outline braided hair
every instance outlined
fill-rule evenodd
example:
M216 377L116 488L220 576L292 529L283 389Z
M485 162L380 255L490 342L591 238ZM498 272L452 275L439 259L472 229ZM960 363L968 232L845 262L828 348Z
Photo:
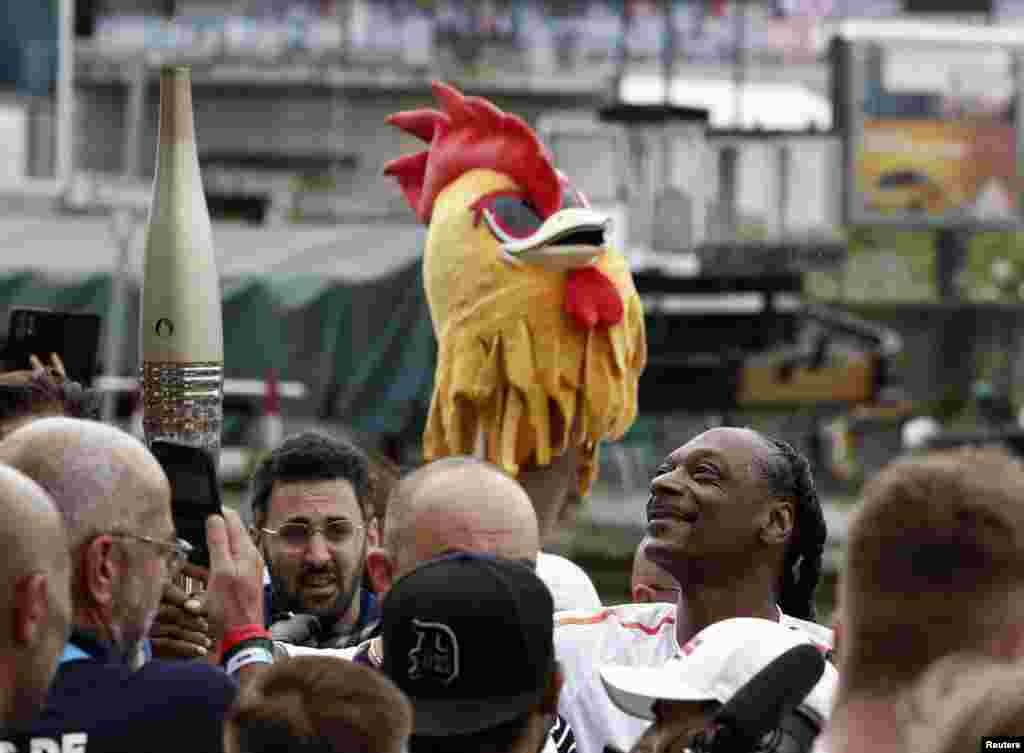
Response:
M785 614L802 619L811 620L815 618L814 595L821 575L823 554L827 533L826 525L809 463L806 457L785 441L764 437L765 441L775 450L763 461L762 470L772 497L794 500L795 504L795 531L785 553L779 597L779 606Z

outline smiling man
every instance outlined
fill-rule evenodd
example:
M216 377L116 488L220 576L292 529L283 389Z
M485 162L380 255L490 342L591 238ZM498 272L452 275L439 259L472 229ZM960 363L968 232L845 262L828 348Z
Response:
M611 702L600 680L598 667L604 663L640 667L661 667L706 626L732 617L760 617L802 632L826 651L832 648L832 631L813 622L813 594L819 578L826 528L808 462L789 445L748 429L723 427L704 432L670 454L651 483L645 555L674 578L681 588L676 604L631 604L599 610L560 613L556 622L556 652L565 669L566 682L558 709L575 732L579 753L600 753L608 745L623 752L631 749L646 728L646 722L626 715Z
M252 505L255 537L262 551L270 577L268 593L271 630L277 641L324 648L343 648L357 644L375 634L379 615L374 595L361 587L367 544L367 523L371 520L369 466L366 455L352 443L308 431L285 440L262 463L253 476Z

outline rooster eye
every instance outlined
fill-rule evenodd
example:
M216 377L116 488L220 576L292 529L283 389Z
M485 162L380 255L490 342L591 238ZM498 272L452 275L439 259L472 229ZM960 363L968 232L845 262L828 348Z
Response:
M499 241L508 242L529 237L541 227L543 220L522 195L509 193L499 193L486 196L474 203L473 210L484 217L490 230Z

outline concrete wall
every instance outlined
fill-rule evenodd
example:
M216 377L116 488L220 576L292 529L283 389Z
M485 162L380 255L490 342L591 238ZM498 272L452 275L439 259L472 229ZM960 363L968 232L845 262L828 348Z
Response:
M384 124L385 117L399 110L436 106L425 86L416 92L379 90L343 90L325 87L209 84L197 80L193 88L193 102L200 155L225 152L281 156L329 155L334 158L355 157L355 167L342 169L334 176L339 197L351 199L357 206L404 211L404 202L393 181L380 174L385 163L404 153L423 148L423 143ZM129 91L127 85L106 81L79 85L76 115L76 158L78 169L114 173L122 171ZM143 178L153 176L160 89L152 77L147 88L141 136L139 163ZM490 96L498 106L533 122L550 107L550 96Z

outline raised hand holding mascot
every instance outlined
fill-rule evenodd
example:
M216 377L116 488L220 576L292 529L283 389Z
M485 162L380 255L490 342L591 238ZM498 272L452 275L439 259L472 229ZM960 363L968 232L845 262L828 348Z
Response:
M434 389L423 446L425 460L464 454L482 455L522 481L536 506L543 539L550 542L566 509L589 491L597 475L599 442L622 437L636 417L638 379L647 359L643 312L625 257L606 244L607 218L591 209L585 196L552 164L550 154L524 120L479 97L466 97L452 87L435 81L432 90L442 109L397 112L387 122L429 144L428 149L393 160L384 171L396 179L420 220L429 227L424 256L424 282L439 350Z

